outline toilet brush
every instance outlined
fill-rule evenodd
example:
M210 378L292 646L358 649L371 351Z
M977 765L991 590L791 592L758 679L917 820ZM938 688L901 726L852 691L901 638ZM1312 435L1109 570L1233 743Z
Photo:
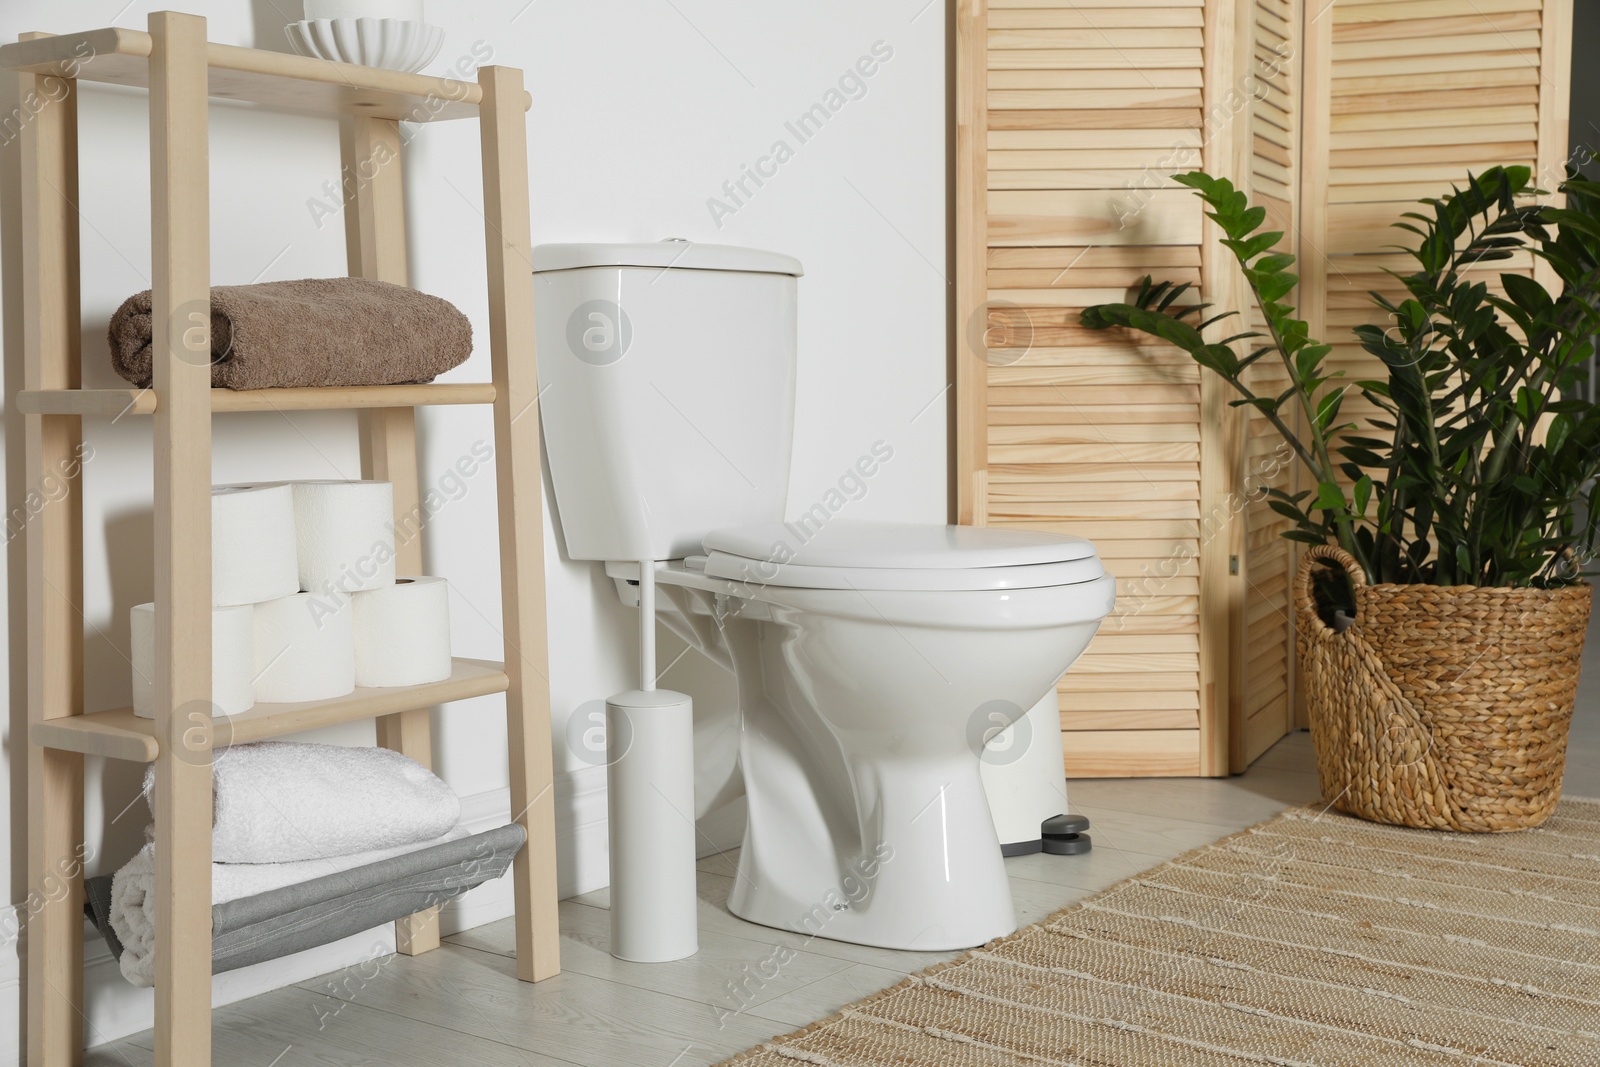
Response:
M696 847L692 700L687 694L655 689L655 561L642 561L639 577L641 673L639 689L617 694L607 701L607 747L609 812L611 955L633 962L667 962L697 953Z

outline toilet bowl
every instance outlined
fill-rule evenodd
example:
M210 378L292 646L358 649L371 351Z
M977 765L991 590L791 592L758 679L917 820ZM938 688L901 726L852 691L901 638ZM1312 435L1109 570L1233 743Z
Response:
M619 585L652 569L661 622L735 674L740 705L740 759L750 810L729 909L751 922L843 941L898 949L945 950L979 945L1016 928L1010 894L978 767L983 744L1049 692L1114 606L1114 582L1083 539L1036 531L829 519L783 522L793 406L795 261L773 253L667 243L623 246L542 246L534 254L544 433L566 551L571 558L602 560Z
M979 752L990 730L1010 725L1045 694L1082 651L1113 604L1115 586L1085 541L1008 530L895 524L856 524L837 519L783 565L752 556L778 531L771 527L712 533L704 573L731 581L726 616L747 616L753 633L733 654L743 718L740 753L750 813L729 909L746 920L840 940L898 949L942 950L978 945L1016 929L1011 898L980 775Z

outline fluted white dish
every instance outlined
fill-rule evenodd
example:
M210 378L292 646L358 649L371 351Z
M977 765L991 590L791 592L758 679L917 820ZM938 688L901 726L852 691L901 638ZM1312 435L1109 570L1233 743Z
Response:
M287 25L286 34L293 48L301 55L410 73L419 71L434 59L442 46L444 33L441 27L414 20L362 18L309 19Z

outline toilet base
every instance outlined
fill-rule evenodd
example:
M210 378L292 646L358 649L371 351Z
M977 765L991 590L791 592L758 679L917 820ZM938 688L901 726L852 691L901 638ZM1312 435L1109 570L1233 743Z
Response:
M957 759L857 760L852 777L865 790L864 806L879 813L874 839L858 845L801 833L790 819L767 820L775 804L793 814L792 794L768 794L760 774L749 775L751 812L729 907L733 914L750 922L826 939L897 950L940 951L971 948L1016 931L1010 888L984 794L976 757L964 751ZM781 782L784 776L776 772L765 781Z

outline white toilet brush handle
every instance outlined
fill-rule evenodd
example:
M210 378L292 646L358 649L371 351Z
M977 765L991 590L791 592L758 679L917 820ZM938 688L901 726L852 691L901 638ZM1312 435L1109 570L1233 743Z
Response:
M646 693L656 690L655 573L654 560L644 560L639 563L640 570L639 585L640 611L639 623L640 657L640 689Z

